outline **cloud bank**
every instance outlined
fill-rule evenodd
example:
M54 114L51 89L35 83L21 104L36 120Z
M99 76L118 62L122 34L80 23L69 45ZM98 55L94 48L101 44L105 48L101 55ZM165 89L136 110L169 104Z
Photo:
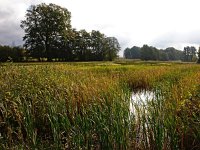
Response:
M199 47L200 45L200 30L192 30L194 31L186 32L176 32L176 31L164 34L158 37L151 42L152 45L155 45L160 48L165 48L171 46L181 50L186 46L192 46Z

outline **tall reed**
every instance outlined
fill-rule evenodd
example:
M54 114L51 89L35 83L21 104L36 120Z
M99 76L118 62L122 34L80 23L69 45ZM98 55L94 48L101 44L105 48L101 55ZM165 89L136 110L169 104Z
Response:
M189 149L198 149L200 136L199 121L199 98L200 68L198 65L188 64L159 65L154 64L124 65L109 63L76 63L54 64L49 64L39 65L35 64L29 65L18 65L12 64L0 66L0 148L3 149ZM141 89L154 91L155 95L153 99L149 99L144 103L133 102L134 113L130 111L130 99L132 91L136 92Z

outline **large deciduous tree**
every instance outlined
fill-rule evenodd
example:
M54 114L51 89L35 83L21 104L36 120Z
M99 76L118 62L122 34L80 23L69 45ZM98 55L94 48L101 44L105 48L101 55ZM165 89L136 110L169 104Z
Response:
M43 3L38 5L33 5L28 9L26 15L25 14L26 19L21 22L21 26L24 30L26 35L22 38L25 42L24 47L29 50L30 55L33 57L39 58L44 57L48 58L49 61L51 61L53 57L59 54L58 50L62 50L62 46L65 42L68 37L67 34L70 29L71 31L71 23L70 19L71 17L71 13L66 9L54 4L50 4L48 5Z
M136 46L131 47L133 48L126 48L124 51L124 57L127 59L140 59L141 57L141 48Z
M158 57L159 53L157 49L157 48L150 46L146 45L142 45L144 46L141 48L141 59L144 60L158 60Z
M79 31L77 35L79 35L76 38L76 42L77 48L76 52L77 58L79 61L86 61L90 59L91 52L90 50L91 46L91 42L92 40L90 34L91 33L89 33L84 29L83 29Z
M191 46L192 47L186 46L188 47L184 47L184 52L183 50L184 57L184 61L192 62L193 60L193 62L197 60L196 51L197 51L195 47Z
M96 60L100 61L104 59L105 47L104 49L105 40L106 36L99 31L92 30L91 35L91 40L92 38L91 45L91 55L92 59L91 57L92 60Z
M200 64L200 47L199 47L198 51L197 55L198 53L198 59L199 60L196 62Z
M111 61L118 56L119 55L117 55L121 48L119 43L117 39L118 38L112 37L108 37L104 40L106 40L106 46L105 50L106 48L106 53L105 60L107 60Z

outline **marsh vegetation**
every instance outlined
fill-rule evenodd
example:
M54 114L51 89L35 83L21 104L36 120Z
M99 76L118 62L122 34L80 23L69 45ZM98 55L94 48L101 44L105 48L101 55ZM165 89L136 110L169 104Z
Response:
M130 62L126 63L122 62L93 62L89 63L46 63L42 64L38 63L26 64L4 64L0 66L0 149L161 149L171 150L178 149L200 149L200 143L200 66L195 64L157 63L140 63ZM136 92L141 90L151 91L155 94L145 102L131 101L133 111L130 111L130 99L132 92Z

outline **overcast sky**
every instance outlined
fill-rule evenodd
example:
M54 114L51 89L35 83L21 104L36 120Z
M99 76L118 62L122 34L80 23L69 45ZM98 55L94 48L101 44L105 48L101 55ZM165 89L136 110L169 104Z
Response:
M85 29L88 31L95 30L99 30L107 36L115 36L118 40L123 50L127 47L138 46L142 46L144 43L159 48L174 47L181 50L187 45L192 45L198 47L200 44L200 0L0 0L0 44L5 45L22 45L23 30L20 27L20 21L24 19L26 11L31 4L38 4L42 2L49 3L54 3L68 9L73 14L71 19L73 27L79 29ZM122 55L122 50L119 54Z

